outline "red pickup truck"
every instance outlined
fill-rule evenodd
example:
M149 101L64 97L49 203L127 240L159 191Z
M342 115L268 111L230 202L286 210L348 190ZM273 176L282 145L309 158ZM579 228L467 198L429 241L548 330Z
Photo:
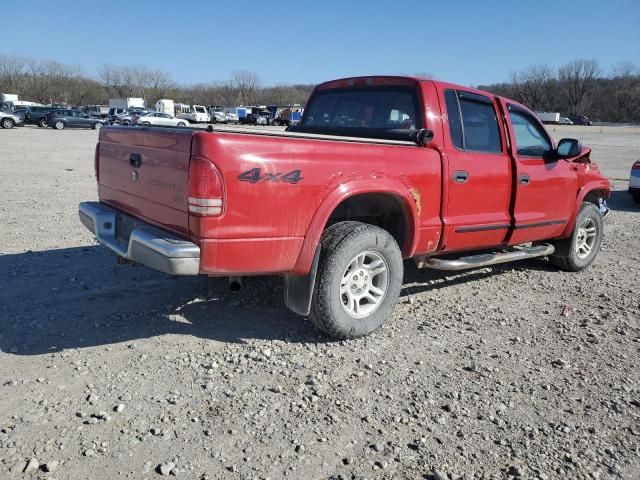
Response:
M286 306L310 318L318 328L338 338L354 338L378 329L390 315L398 299L403 279L403 259L413 258L420 267L458 270L547 255L551 263L565 270L578 271L590 265L600 248L611 185L589 158L590 150L571 138L555 143L535 115L517 102L464 86L413 77L377 76L335 80L317 86L308 101L300 124L287 130L203 130L154 127L104 127L95 151L95 167L100 201L80 203L79 218L100 242L124 258L173 275L229 276L236 287L242 275L284 274Z

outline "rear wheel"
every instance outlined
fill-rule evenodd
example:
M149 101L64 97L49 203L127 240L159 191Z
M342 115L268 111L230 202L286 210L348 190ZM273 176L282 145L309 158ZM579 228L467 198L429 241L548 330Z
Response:
M312 302L310 318L315 326L326 333L340 339L355 338L368 334L381 327L393 310L399 297L403 276L403 264L401 252L394 238L386 231L376 226L357 222L340 222L327 229L322 238L321 255Z
M180 122L176 125L179 127L184 127L187 125L183 122Z
M639 193L632 194L632 196L633 201L637 204L640 204L640 193Z
M61 121L56 121L54 124L54 128L58 130L61 130L65 128L65 123Z
M41 118L38 122L38 126L41 127L46 127L47 125L47 123L46 118Z
M150 122L146 121L140 123L145 126L150 126L151 124Z
M3 118L1 124L2 128L6 129L10 129L14 127L15 125L15 123L13 119L9 118Z
M93 129L96 130L100 130L102 128L103 124L101 122L97 122L93 125Z
M556 252L548 258L552 264L563 270L576 272L582 270L589 266L594 260L600 248L603 235L603 218L597 206L589 202L584 202L581 206L579 213L576 218L574 229L570 237L566 239L555 242Z

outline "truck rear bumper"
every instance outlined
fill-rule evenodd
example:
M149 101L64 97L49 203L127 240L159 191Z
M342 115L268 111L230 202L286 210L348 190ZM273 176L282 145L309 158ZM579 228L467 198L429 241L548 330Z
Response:
M81 202L79 206L79 216L81 221L89 230L95 234L99 242L110 249L123 258L136 262L165 273L176 275L198 275L200 266L200 249L197 245L158 228L138 220L99 202Z

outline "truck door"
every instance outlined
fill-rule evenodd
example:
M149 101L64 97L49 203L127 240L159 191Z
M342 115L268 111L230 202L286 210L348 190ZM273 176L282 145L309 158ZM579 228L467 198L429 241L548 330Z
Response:
M506 116L515 168L516 188L513 212L514 222L513 231L507 243L515 244L552 238L561 234L574 211L578 185L577 174L571 162L556 158L554 154L554 143L540 122L531 112L517 105L501 99Z
M496 246L505 243L511 223L510 206L512 191L512 168L506 145L506 137L498 119L495 98L464 90L444 89L441 93L444 97L446 106L445 133L446 160L443 172L443 214L444 229L441 249L458 250Z

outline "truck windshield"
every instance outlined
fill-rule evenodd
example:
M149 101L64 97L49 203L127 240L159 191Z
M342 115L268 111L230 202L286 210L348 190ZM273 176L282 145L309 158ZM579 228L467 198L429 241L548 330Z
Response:
M384 87L386 88L340 89L321 91L316 93L307 107L302 122L304 127L335 127L361 129L402 129L413 130L421 128L415 93L413 89L398 87Z

